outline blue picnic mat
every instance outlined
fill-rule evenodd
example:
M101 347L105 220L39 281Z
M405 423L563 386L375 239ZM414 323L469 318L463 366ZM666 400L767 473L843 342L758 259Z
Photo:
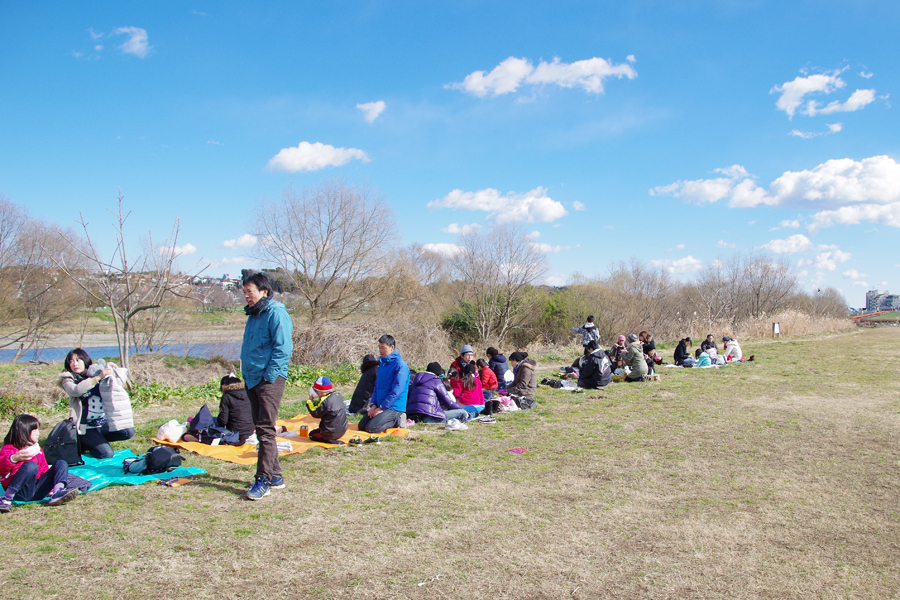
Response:
M123 460L137 457L130 449L124 449L116 452L113 457L106 459L98 459L85 455L81 457L86 465L70 467L68 472L90 481L92 485L88 492L92 492L111 485L139 485L150 481L180 477L188 477L193 475L206 473L205 469L194 467L180 467L168 472L148 475L125 474L123 468ZM16 504L26 504L31 502L21 503L16 501Z

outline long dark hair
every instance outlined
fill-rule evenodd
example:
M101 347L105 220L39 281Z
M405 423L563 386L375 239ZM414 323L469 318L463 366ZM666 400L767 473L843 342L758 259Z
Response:
M76 356L83 361L85 370L87 370L92 364L92 360L85 350L82 348L75 348L66 355L64 363L64 371L71 372L69 364L72 357Z
M11 445L20 450L32 445L31 435L34 430L38 429L40 424L37 418L28 414L21 414L16 416L12 423L9 431L4 440L4 444Z
M462 385L463 389L468 390L475 389L476 386L475 381L475 367L471 363L465 367L462 372Z

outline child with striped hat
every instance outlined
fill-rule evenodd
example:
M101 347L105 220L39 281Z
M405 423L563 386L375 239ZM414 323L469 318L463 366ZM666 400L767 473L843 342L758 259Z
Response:
M309 440L329 444L344 444L340 439L346 432L348 427L344 397L338 392L334 391L332 383L327 376L319 376L309 390L309 398L306 403L311 416L320 419L319 427L309 432Z

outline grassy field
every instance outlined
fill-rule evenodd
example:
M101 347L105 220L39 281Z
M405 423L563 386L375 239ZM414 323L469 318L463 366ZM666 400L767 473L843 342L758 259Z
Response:
M209 470L197 483L174 489L156 485L100 490L64 507L23 506L0 518L0 581L8 598L374 598L547 598L799 598L897 598L900 594L900 383L900 332L892 327L823 338L743 345L758 361L717 370L661 369L661 382L611 385L606 391L576 394L540 387L535 410L501 415L495 425L471 424L469 431L449 433L436 426L417 426L406 440L311 453L282 460L288 487L254 504L242 498L253 469L190 456L185 464ZM167 418L188 416L194 406L138 411L139 437L127 445L137 451L147 450L149 435ZM299 403L284 407L284 415L299 411ZM512 447L526 448L526 455L509 454Z

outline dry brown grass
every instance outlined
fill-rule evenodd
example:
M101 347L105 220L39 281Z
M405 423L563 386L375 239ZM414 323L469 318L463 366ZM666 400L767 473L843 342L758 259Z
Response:
M650 384L614 384L607 390L580 395L540 388L538 409L501 416L496 426L471 425L469 431L451 434L420 425L406 441L312 453L283 460L288 488L252 504L241 497L252 470L192 456L188 462L208 469L210 475L187 487L106 488L63 508L26 507L3 516L0 575L6 597L131 598L188 596L192 598L699 598L896 598L900 589L900 469L899 331L886 328L803 341L744 344L758 362L716 370L661 369L662 381ZM521 445L529 451L520 457L506 452ZM155 420L138 431L143 436L159 423Z

